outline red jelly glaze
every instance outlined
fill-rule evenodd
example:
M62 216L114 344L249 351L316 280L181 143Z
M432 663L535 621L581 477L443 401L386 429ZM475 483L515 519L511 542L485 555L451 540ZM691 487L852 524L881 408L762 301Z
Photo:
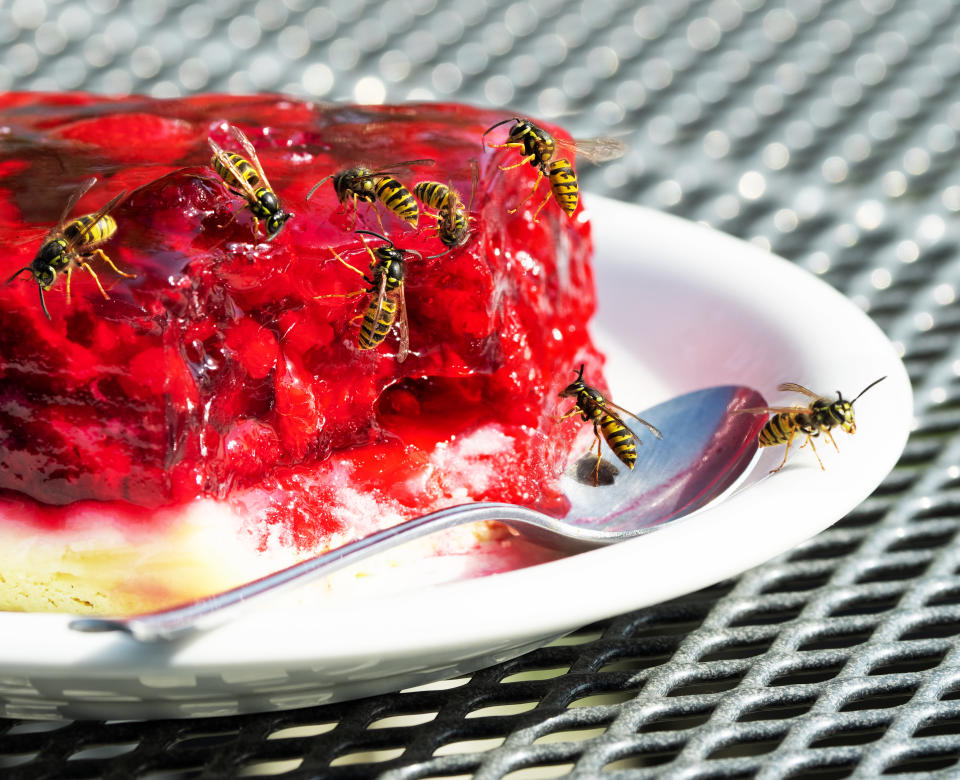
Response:
M516 215L506 214L530 189L536 172L527 166L501 174L496 165L517 161L514 150L481 150L481 133L505 115L458 105L323 106L276 97L207 96L168 101L13 93L0 96L0 242L6 248L3 275L28 265L77 184L92 173L100 179L70 215L89 214L123 188L130 192L113 213L119 230L103 247L119 268L137 277L123 280L98 260L93 264L111 299L103 300L88 273L73 273L73 301L67 305L62 277L45 297L53 319L42 316L36 284L25 274L0 289L0 489L12 506L37 501L36 523L57 527L76 502L109 502L125 517L148 523L151 512L126 512L121 504L158 509L207 495L243 504L258 490L257 510L266 525L279 523L298 544L314 545L341 525L327 507L344 473L358 492L394 500L411 516L443 497L443 474L413 490L434 447L494 422L515 442L494 456L496 477L471 495L474 499L511 501L556 510L564 504L553 483L579 426L556 424L557 395L581 361L600 366L585 327L595 309L588 224L548 203L536 225L529 219L547 185ZM470 199L470 158L480 162L480 184L471 204L478 228L466 246L434 259L444 248L433 235L414 232L381 207L383 228L396 245L422 253L407 262L406 289L411 355L398 364L395 332L377 350L359 351L357 321L369 297L315 297L364 289L367 283L333 259L330 246L364 272L370 261L328 182L306 203L305 196L317 179L359 162L386 164L420 158L437 162L397 174L409 187L423 178L448 182ZM293 218L272 242L263 241L243 200L228 192L209 165L208 137L235 150L224 121L240 126L255 145L270 183ZM373 209L361 203L355 227L381 232Z

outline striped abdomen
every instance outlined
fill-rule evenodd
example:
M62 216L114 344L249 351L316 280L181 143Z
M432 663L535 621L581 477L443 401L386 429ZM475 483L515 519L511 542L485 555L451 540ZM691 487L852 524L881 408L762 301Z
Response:
M227 157L243 178L250 186L255 188L260 181L259 174L252 164L240 155L232 152L225 152ZM242 185L236 178L234 174L221 160L218 156L213 156L211 163L213 168L229 187L235 187L243 189Z
M796 415L779 413L772 416L762 428L758 437L758 446L763 447L776 446L788 443L795 433L802 430Z
M560 206L568 216L572 216L577 207L579 190L577 179L573 168L567 159L558 159L549 165L549 176L552 193Z
M411 193L395 178L388 176L381 176L376 183L376 197L394 214L400 219L413 226L417 225L419 214L419 209L416 201Z
M637 458L637 452L633 434L620 422L610 415L601 412L594 423L599 424L602 435L614 453L628 468L632 470Z
M414 188L414 192L417 198L427 206L438 211L445 206L450 190L447 186L439 182L433 181L421 181Z
M78 235L82 236L79 243L80 249L97 245L109 239L117 231L117 224L111 215L104 215L95 221L95 214L90 214L77 218L64 227L63 234L69 240L74 240Z
M595 430L598 428L609 446L619 460L632 470L637 458L637 452L633 434L623 423L605 411L595 398L588 393L586 397L582 395L578 400L578 405L582 412L585 408L589 411L584 415L594 423ZM598 396L601 403L603 398Z
M376 297L372 298L364 314L359 335L359 348L364 349L372 349L382 343L391 330L397 315L397 297L386 292L382 298L379 317L375 317L379 303Z

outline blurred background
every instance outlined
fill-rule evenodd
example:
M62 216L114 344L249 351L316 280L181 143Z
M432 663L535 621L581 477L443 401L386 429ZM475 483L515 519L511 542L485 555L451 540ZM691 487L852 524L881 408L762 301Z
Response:
M580 137L618 135L631 146L624 159L579 171L586 189L701 221L778 253L827 281L871 314L903 354L916 391L916 429L898 466L871 498L826 533L743 577L663 605L592 626L555 645L432 690L273 715L144 724L33 724L0 720L0 769L10 777L226 777L268 775L343 777L557 777L575 773L652 777L957 777L960 751L960 554L954 542L960 526L960 315L957 310L960 185L955 164L960 126L960 4L950 0L530 0L333 0L324 4L301 0L0 0L0 90L71 90L175 96L198 92L281 92L327 102L466 101L560 122ZM785 657L805 659L792 675L765 685L751 682L751 672ZM644 682L654 674L678 681L668 697L644 691ZM843 591L850 606L825 617L819 604ZM930 618L923 628L904 632L901 621L922 614Z

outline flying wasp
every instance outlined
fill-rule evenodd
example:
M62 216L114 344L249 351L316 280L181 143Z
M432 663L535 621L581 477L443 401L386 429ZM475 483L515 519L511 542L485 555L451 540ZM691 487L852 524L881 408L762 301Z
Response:
M571 160L576 154L593 163L603 163L619 158L626 152L627 147L617 139L607 137L569 141L555 138L544 129L527 119L515 117L497 122L483 132L482 145L488 133L506 123L513 122L505 144L490 144L491 148L517 148L523 156L521 160L511 165L499 167L503 172L528 164L538 170L533 190L514 208L507 211L515 214L525 202L536 193L544 176L549 179L551 191L535 211L533 221L537 221L540 212L552 196L568 216L572 216L578 204L579 186ZM570 157L557 157L558 152L567 153Z
M431 159L418 159L387 165L375 170L362 166L355 166L324 177L314 185L306 196L308 201L318 188L324 184L327 180L331 180L339 202L344 209L349 201L353 205L353 219L351 230L355 227L359 202L374 204L379 201L400 220L414 227L419 223L419 208L412 194L403 184L391 175L392 171L418 165L432 165L436 162ZM382 231L383 225L380 212L373 206Z
M450 186L434 181L421 181L414 188L415 195L426 207L433 208L436 213L423 212L435 221L436 223L432 228L441 242L448 250L427 259L439 257L466 243L471 233L470 223L476 219L470 215L479 180L479 168L476 160L471 160L472 183L470 200L465 209L462 200L457 192Z
M619 411L635 419L651 431L658 440L663 438L661 432L653 425L602 396L600 392L583 381L584 364L581 364L574 382L559 393L560 398L570 397L575 399L575 406L559 419L563 420L580 414L583 421L592 422L597 448L597 460L594 475L594 485L599 485L599 473L601 458L601 434L615 455L632 471L637 458L636 444L642 444L640 437L627 426L615 410Z
M21 268L7 280L7 285L24 272L29 272L38 286L41 306L46 318L52 319L45 303L44 292L51 289L59 272L66 270L66 292L68 305L71 297L71 281L73 269L78 266L90 273L105 299L110 299L89 262L93 257L98 257L120 276L133 279L135 275L121 272L99 246L111 238L117 230L116 220L109 214L126 195L126 190L121 191L96 212L78 217L68 222L68 216L80 199L97 181L97 177L90 177L82 182L68 199L56 227L48 233L30 265Z
M247 157L234 152L225 151L211 138L207 139L213 153L211 165L231 192L246 199L254 220L254 233L258 232L260 219L265 220L265 227L268 241L272 240L295 214L283 211L278 197L270 185L257 156L254 146L239 128L230 125L230 132L243 149Z
M361 276L370 287L350 293L318 296L318 298L339 297L352 297L368 293L370 300L362 316L358 342L360 349L366 350L375 348L383 342L393 327L397 326L399 344L396 358L397 362L403 362L409 354L409 331L404 290L404 278L406 255L411 254L423 259L419 252L397 248L391 240L380 234L365 230L358 230L357 233L371 235L388 243L373 250L363 241L364 247L371 257L370 276L348 263L331 247L331 252L339 262Z
M853 405L864 393L883 380L885 376L867 385L855 398L849 401L844 399L838 390L836 401L820 395L798 384L791 382L780 384L777 389L783 392L796 392L807 396L811 401L808 406L778 407L759 407L737 410L735 414L754 414L769 413L774 415L765 423L758 436L758 447L786 445L783 461L769 473L776 473L785 465L792 441L798 435L807 437L802 447L809 443L821 469L825 469L812 440L823 432L839 453L838 448L832 434L832 429L838 427L850 434L855 434L856 426Z

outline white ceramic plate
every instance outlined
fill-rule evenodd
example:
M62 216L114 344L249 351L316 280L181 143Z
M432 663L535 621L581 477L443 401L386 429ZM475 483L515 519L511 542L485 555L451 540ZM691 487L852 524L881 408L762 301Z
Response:
M808 448L793 452L787 467L774 476L767 473L782 458L782 448L765 451L738 490L682 522L622 544L515 571L375 598L330 598L321 612L269 607L215 630L171 645L140 646L125 636L78 634L67 629L67 615L0 613L0 717L143 718L209 716L308 706L395 690L466 672L512 657L587 623L674 597L739 573L790 548L835 522L871 493L899 458L913 420L911 390L904 368L885 336L859 309L827 285L785 261L731 237L664 214L596 197L588 197L597 245L596 268L600 303L596 337L609 356L606 372L616 399L627 408L643 409L682 393L710 385L743 384L757 388L773 403L803 400L776 392L777 384L790 380L829 394L840 388L848 399L880 375L889 377L857 402L857 435L838 434L839 454L826 444L818 448L827 470L822 473Z

